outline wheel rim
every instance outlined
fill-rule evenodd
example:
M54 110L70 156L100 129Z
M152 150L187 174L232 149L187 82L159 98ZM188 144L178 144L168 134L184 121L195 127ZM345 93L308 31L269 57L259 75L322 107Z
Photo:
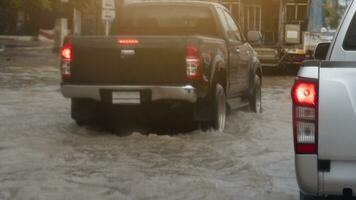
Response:
M262 94L261 90L261 87L260 80L258 80L256 91L256 111L257 113L261 113L262 111L262 99L261 95L262 97L261 92Z
M220 85L219 86L217 96L217 130L219 131L223 131L225 127L226 117L226 98L224 92L224 91Z

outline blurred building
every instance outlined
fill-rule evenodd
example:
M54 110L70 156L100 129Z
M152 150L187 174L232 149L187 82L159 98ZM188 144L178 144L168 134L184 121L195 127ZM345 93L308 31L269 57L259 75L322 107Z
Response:
M307 29L307 17L309 0L210 0L212 1L219 2L226 6L240 23L242 29L247 35L247 32L253 30L261 32L266 43L274 43L281 39L280 33L284 29L283 24L296 24L300 25L302 30ZM101 19L101 0L90 0L90 4L84 7L77 7L75 12L74 19L76 21L73 25L78 27L81 34L90 35L103 33L104 27L103 21ZM117 8L126 1L135 1L133 0L115 0Z

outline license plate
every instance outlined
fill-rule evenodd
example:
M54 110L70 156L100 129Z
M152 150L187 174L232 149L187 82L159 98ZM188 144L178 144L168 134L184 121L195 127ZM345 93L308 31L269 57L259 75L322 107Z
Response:
M136 91L113 91L112 94L112 103L115 104L140 104L141 102L141 97L140 92Z

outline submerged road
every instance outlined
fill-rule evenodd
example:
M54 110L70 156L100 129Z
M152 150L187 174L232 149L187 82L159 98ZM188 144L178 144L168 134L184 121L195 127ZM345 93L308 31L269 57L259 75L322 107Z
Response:
M173 134L162 133L155 131L144 133L137 131L111 131L98 127L78 127L70 117L70 101L62 97L59 90L59 60L47 49L11 49L0 52L0 199L59 199L140 199L144 200L175 199L208 199L215 200L231 199L242 200L293 200L298 198L298 190L294 170L294 162L291 121L291 111L290 88L293 82L294 76L265 76L263 82L263 101L264 113L259 115L242 111L233 112L228 118L227 127L224 133L195 130Z

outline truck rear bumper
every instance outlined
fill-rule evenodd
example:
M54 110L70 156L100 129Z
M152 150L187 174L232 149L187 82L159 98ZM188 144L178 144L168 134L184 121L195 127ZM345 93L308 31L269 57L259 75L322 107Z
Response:
M297 154L299 155L295 155L295 162L296 176L299 187L302 192L309 195L313 195L313 196L318 194L318 160L317 155L309 155Z
M351 189L352 192L355 197L356 185L356 161L331 161L329 170L323 171L318 169L318 155L296 155L295 159L295 163L297 180L301 192L307 195L316 196L342 196L345 189Z
M101 91L150 91L151 101L166 100L179 100L194 103L196 102L198 97L196 91L194 87L189 85L183 86L141 86L119 85L121 86L115 85L73 85L61 84L61 91L64 97L71 98L87 98L95 100L100 101L102 100Z
M326 195L343 195L344 188L345 189L351 189L353 194L353 196L355 196L356 188L356 161L331 161L330 165L331 165L330 171L322 173L319 175L322 181L323 185L323 190L322 192Z

